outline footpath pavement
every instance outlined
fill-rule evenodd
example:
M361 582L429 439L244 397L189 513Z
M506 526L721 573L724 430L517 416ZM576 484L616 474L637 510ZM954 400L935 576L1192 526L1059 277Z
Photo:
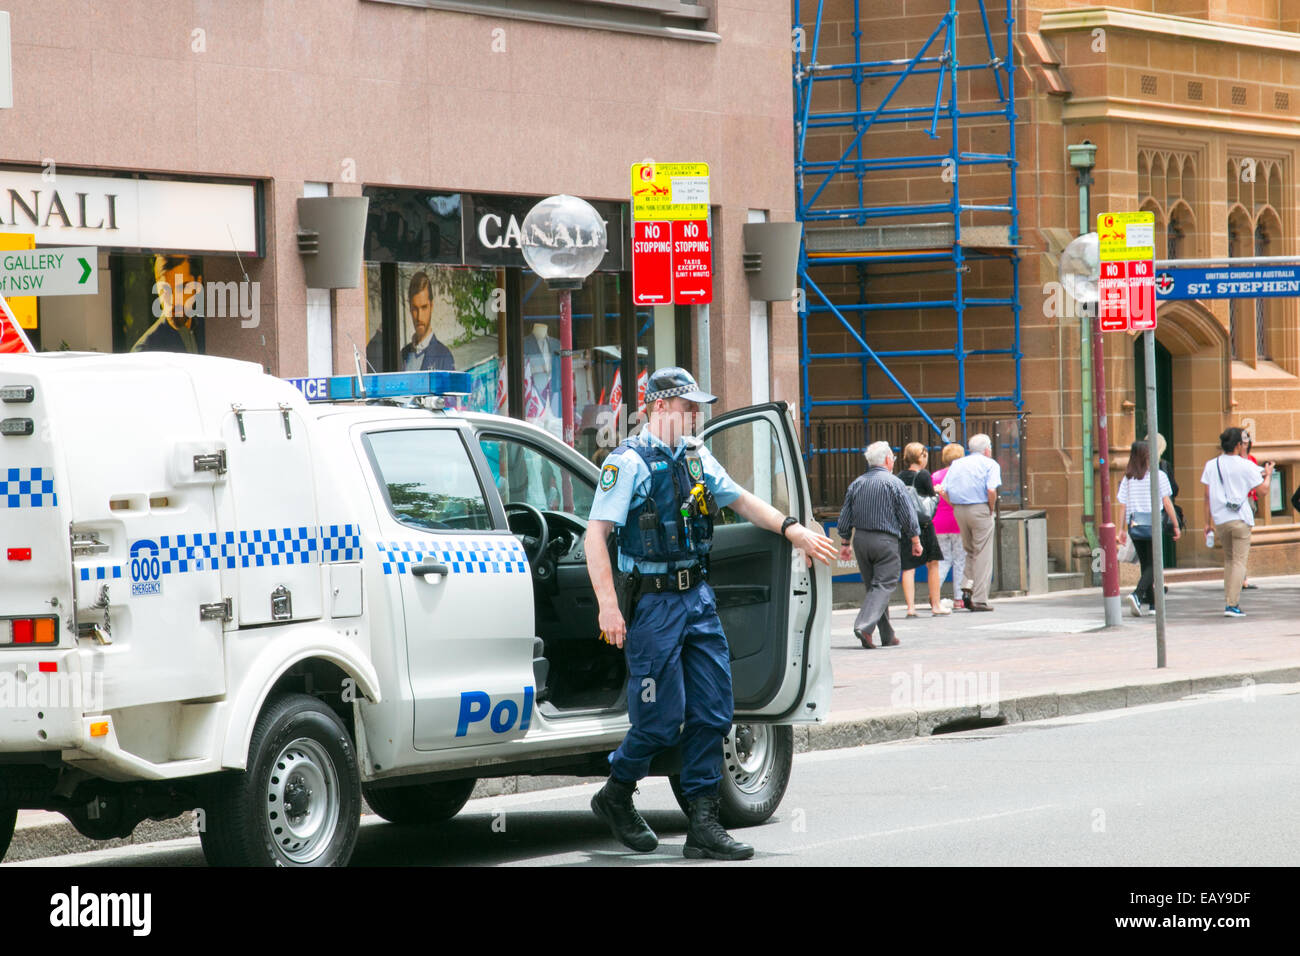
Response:
M831 651L835 684L832 719L827 724L795 730L799 749L827 749L922 735L980 720L1014 722L1134 706L1235 687L1247 696L1255 683L1300 683L1300 575L1254 579L1259 588L1242 592L1243 619L1224 618L1222 581L1171 584L1167 597L1166 667L1157 669L1155 617L1132 618L1125 603L1121 626L1106 629L1100 589L1060 592L1040 597L994 600L992 614L958 610L947 616L932 617L927 605L918 606L918 618L905 619L901 605L890 606L900 646L863 650L851 631L855 610L835 610Z
M994 723L1026 721L1148 704L1213 692L1241 693L1247 700L1256 684L1300 684L1300 575L1255 579L1259 589L1242 592L1243 619L1224 618L1221 581L1173 584L1167 597L1167 667L1156 668L1155 618L1131 618L1125 603L1122 625L1106 630L1099 588L993 601L994 613L957 612L934 618L923 603L915 619L905 619L902 604L890 607L900 646L864 650L851 632L854 610L834 610L831 653L834 681L831 718L824 724L795 728L797 751L851 747ZM128 840L98 842L81 837L61 815L23 810L6 862L194 835L192 813L170 821L145 821ZM573 777L520 777L480 782L476 796L520 792L577 782Z

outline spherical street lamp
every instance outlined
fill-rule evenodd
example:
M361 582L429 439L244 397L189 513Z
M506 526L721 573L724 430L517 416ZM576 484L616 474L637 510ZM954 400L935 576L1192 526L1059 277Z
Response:
M546 198L533 207L523 221L521 247L527 265L559 293L563 431L565 443L574 444L574 386L572 366L572 320L571 291L582 287L583 280L598 267L606 252L607 236L604 221L591 205L578 197L559 195Z

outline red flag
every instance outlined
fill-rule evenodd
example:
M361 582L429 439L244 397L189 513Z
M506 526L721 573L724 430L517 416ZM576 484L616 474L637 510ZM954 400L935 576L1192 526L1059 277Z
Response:
M505 363L501 362L499 368L499 372L496 391L496 396L495 413L505 416L508 412L508 396L507 369Z
M617 413L622 402L621 369L616 369L616 371L609 395L609 403L612 409Z
M11 354L34 353L35 351L2 295L0 295L0 354Z
M644 414L646 409L646 393L648 386L648 369L643 368L640 372L637 379L638 409L638 414Z
M524 412L526 420L533 422L542 417L548 407L534 385L532 372L530 363L525 358L524 365Z

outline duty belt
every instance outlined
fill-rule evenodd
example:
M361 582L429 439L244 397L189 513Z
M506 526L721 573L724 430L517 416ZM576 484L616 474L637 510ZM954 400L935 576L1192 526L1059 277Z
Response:
M647 574L642 577L640 587L640 594L673 593L682 593L692 590L705 580L705 576L699 565L694 565L663 574Z

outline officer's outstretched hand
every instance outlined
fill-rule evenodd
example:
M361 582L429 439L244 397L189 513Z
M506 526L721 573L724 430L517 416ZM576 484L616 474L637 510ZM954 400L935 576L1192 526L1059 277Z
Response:
M838 550L832 540L826 536L801 525L795 525L787 535L794 545L804 551L806 565L810 567L813 557L829 566L838 554Z
M602 608L599 613L598 622L605 637L611 645L617 648L623 648L626 632L626 625L620 609L616 606L611 608Z

